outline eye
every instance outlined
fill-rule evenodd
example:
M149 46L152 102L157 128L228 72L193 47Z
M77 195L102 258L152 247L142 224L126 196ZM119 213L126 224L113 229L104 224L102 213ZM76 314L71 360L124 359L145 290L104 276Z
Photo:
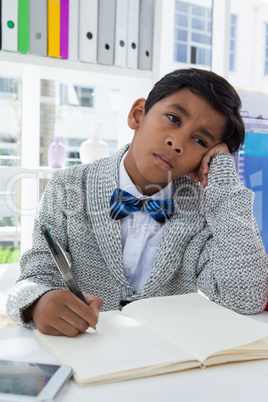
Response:
M167 117L174 123L178 125L182 124L181 123L181 122L180 118L172 114L167 114Z
M207 148L208 147L206 143L200 138L195 137L194 140L203 147Z

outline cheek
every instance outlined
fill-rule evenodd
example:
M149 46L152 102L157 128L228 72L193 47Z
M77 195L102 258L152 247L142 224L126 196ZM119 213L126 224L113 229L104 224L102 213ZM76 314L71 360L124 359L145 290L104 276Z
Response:
M205 153L205 152L201 155L194 157L193 155L192 158L189 159L188 167L189 171L190 172L196 169L200 166L202 160Z

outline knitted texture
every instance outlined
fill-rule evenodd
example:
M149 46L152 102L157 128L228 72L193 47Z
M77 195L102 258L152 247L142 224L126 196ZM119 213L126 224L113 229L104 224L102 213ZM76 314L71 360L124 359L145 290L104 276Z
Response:
M268 258L266 254L252 213L253 193L242 185L236 173L232 156L228 154L217 155L212 159L208 179L208 186L204 190L185 176L174 181L174 214L165 226L152 271L142 290L135 292L126 279L123 271L120 221L110 219L110 200L114 190L118 185L118 170L121 159L128 147L126 146L110 158L102 159L93 163L74 166L67 169L55 172L43 195L35 221L32 248L21 257L21 274L11 291L7 303L7 312L15 322L23 324L23 311L42 295L48 291L66 287L53 261L44 238L40 234L40 227L44 224L50 228L54 238L60 242L72 264L73 275L82 291L102 298L104 302L103 310L120 309L120 300L136 300L142 298L195 292L199 289L215 302L241 313L249 314L263 311L267 301ZM35 323L31 322L26 325L32 328Z

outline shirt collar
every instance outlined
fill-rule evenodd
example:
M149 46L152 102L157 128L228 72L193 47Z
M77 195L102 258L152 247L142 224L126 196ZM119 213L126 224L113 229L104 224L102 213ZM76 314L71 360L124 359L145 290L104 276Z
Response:
M120 163L119 170L119 186L122 190L126 191L134 196L134 197L139 198L151 198L154 200L161 200L169 198L170 200L173 196L173 181L169 182L167 186L162 189L158 192L150 196L141 194L136 187L130 178L125 168L124 162L125 156L126 158L127 153L125 153L122 158Z

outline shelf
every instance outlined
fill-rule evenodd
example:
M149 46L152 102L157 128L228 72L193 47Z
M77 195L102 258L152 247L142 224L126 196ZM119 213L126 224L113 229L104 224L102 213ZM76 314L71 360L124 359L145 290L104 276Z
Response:
M124 68L115 66L109 66L105 65L60 59L49 57L42 57L29 54L25 54L1 51L0 52L0 62L13 63L25 65L34 66L38 68L42 75L42 71L47 76L47 69L55 69L71 71L91 73L101 75L106 75L114 77L124 78L129 78L151 80L153 76L152 71L133 69Z

